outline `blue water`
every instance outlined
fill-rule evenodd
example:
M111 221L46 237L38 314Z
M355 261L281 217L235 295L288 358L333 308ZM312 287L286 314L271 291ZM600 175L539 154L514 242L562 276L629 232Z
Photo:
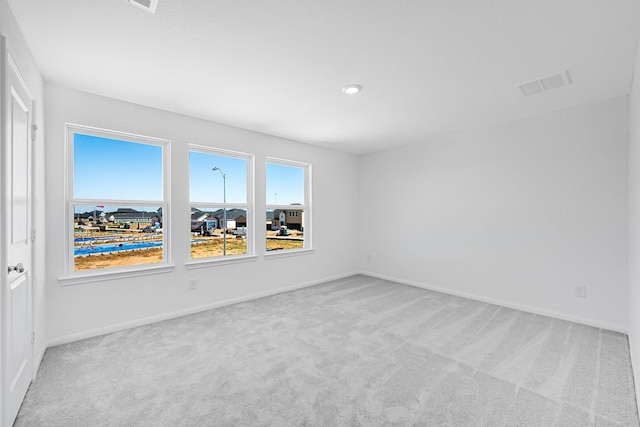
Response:
M90 245L75 247L74 250L74 256L108 253L153 248L162 246L162 241L140 241L136 242L125 242L113 244L108 244ZM104 237L102 238L95 238L89 239L87 238L75 239L76 242L81 242L115 240L110 238ZM198 243L206 241L205 239L193 239L191 243Z
M99 237L77 237L74 239L76 243L79 242L85 242L100 241L100 242L117 240L122 238L119 236L101 236Z
M74 250L74 256L117 252L151 248L156 247L162 247L162 241L148 241L146 242L126 242L114 244L105 244L85 246L75 247Z

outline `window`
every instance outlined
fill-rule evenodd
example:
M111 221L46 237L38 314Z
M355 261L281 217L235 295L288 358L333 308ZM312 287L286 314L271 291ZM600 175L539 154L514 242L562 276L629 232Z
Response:
M67 124L67 143L69 155L68 222L70 226L69 272L122 269L153 264L168 264L168 238L166 226L168 222L168 186L166 172L168 161L168 141L160 139Z
M278 159L268 159L266 166L266 195L267 199L266 212L266 252L306 249L311 249L311 237L310 180L311 165L302 163Z
M190 258L195 259L225 257L237 255L253 255L252 207L253 197L252 188L253 156L248 154L219 150L192 145L189 154L190 209L191 233Z

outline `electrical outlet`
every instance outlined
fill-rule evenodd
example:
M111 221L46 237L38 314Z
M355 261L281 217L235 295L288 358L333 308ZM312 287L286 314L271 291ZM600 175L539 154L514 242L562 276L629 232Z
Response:
M371 262L371 255L367 255L367 261L370 262Z
M575 296L578 297L585 298L586 296L586 286L576 286L575 289Z
M189 290L196 290L197 288L197 279L190 279L189 282Z

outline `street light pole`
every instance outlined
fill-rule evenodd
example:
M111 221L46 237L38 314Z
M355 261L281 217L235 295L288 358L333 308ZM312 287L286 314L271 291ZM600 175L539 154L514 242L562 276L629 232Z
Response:
M223 231L223 256L226 256L226 228L227 224L226 205L226 175L218 167L214 167L211 171L218 171L221 173L223 180L223 205L224 203L223 210L223 223L224 223L222 231Z

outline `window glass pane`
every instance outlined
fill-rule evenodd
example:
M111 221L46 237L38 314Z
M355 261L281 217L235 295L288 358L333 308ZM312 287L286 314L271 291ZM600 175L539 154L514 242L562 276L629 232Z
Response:
M163 229L162 206L148 206L74 205L74 216L73 220L74 236L74 271L130 266L145 264L159 263L163 262Z
M102 199L156 201L163 201L163 175L162 146L146 144L75 133L73 137L73 197L84 199Z
M304 247L304 210L293 207L289 209L266 210L266 247L267 251L295 249L300 249Z
M267 176L266 194L267 204L279 205L300 204L304 204L304 191L305 169L301 167L292 166L273 163L266 163L266 178Z
M191 259L217 257L227 255L247 254L247 213L246 209L230 207L226 211L226 235L223 231L225 214L224 209L202 208L191 207Z
M226 203L247 203L247 160L244 159L194 151L190 151L189 169L190 179L190 201L195 202L223 203L226 189ZM213 170L216 166L219 170Z

